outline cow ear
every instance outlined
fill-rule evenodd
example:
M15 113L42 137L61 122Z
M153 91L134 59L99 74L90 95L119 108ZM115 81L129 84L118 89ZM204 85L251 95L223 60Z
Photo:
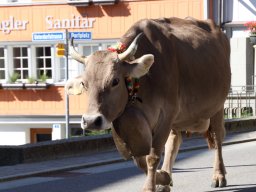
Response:
M73 79L71 79L67 81L65 86L65 90L68 95L78 95L82 94L85 90L85 89L82 77L80 76L77 77Z
M132 65L129 75L130 76L136 78L138 78L146 74L147 73L154 62L154 55L150 54L146 54L139 58L132 61L133 62L128 62Z

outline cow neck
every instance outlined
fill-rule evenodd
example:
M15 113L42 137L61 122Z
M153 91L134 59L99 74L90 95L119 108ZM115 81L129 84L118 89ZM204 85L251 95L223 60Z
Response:
M128 92L128 103L132 103L133 104L137 101L141 102L142 104L142 100L139 96L138 98L138 93L137 95L140 86L139 82L139 78L134 78L129 76L125 78L126 87ZM119 42L115 44L108 48L109 51L113 52L117 52L118 54L123 52L126 50L126 46L123 43Z

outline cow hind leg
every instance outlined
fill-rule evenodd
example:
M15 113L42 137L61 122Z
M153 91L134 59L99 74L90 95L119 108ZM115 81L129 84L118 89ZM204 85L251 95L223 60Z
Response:
M222 153L222 143L225 136L225 132L223 116L223 110L221 110L215 115L211 118L210 122L210 126L207 134L208 144L210 148L215 148L215 152L214 169L213 178L211 186L215 188L218 187L224 187L228 184L227 183L225 176L226 172L225 167L223 160Z

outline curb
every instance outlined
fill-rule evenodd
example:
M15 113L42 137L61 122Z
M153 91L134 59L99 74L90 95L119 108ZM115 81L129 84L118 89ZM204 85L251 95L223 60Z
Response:
M97 166L106 165L114 163L124 162L125 160L121 158L112 158L114 159L106 160L104 162L104 160L92 163L86 163L78 165L64 166L60 168L52 168L40 171L30 172L22 174L13 175L13 176L4 177L0 177L0 183L2 182L11 181L13 180L25 178L34 176L38 176L44 174L55 173L63 171L69 171L78 169L83 168L88 168Z
M112 136L109 133L104 135L93 136L87 137L82 137L67 139L58 140L42 142L32 144L28 144L17 146L0 146L0 166L5 166L9 165L9 166L17 164L36 162L51 160L60 158L69 157L73 157L74 155L87 154L93 152L97 152L104 151L109 149L113 149L115 146Z
M124 162L127 161L131 161L129 160L124 160L120 155L120 158L115 158L107 160L102 160L91 163L87 163L76 165L66 166L58 168L52 168L40 171L30 172L22 174L12 175L14 176L2 177L0 178L0 182L12 181L13 180L25 178L34 176L38 176L44 174L55 173L63 171L69 171L83 168L87 168L105 165L111 164ZM186 152L199 150L203 149L207 149L209 147L206 145L198 145L200 146L190 147L181 148L178 153L184 153ZM226 146L236 144L251 142L256 141L256 138L252 138L254 139L245 139L233 141L223 142L222 146Z
M223 141L222 146L225 146L237 144L251 142L256 141L256 138L252 139L245 139L234 141L224 142ZM179 153L193 151L195 150L208 149L208 146L206 145L198 145L200 146L190 147L186 147L182 149L179 150Z

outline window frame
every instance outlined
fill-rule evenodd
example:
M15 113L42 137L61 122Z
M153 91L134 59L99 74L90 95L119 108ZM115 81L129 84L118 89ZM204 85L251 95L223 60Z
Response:
M51 69L51 77L47 78L46 82L51 82L52 84L54 77L54 58L53 60L54 55L53 50L52 51L54 45L50 44L48 45L37 45L33 46L33 51L34 53L32 58L33 60L34 65L33 66L34 69L32 73L33 73L33 75L36 79L40 79L40 76L38 72L37 59L39 58L43 59L43 65L42 69L47 70ZM43 54L45 54L45 48L48 47L50 48L50 56L45 56L45 55L38 57L37 56L37 48L43 48ZM50 68L46 67L46 62L45 64L46 59L50 59L51 65L51 67Z
M2 68L0 68L0 71L4 71L4 79L0 79L0 84L1 82L5 82L8 80L6 80L8 77L6 70L7 72L6 68L7 70L7 60L6 62L7 57L6 56L7 52L5 47L4 46L0 46L0 49L3 49L3 57L0 56L0 59L3 60L4 67Z
M16 69L22 72L26 70L27 72L28 77L27 78L23 77L23 74L21 73L19 74L21 75L20 78L17 79L18 82L26 82L26 81L29 77L30 60L29 57L30 59L30 53L29 46L23 45L25 46L13 46L12 49L12 72L13 73L9 74L11 76L14 72L15 74L15 69ZM19 49L20 53L20 56L18 56L14 57L14 48L19 48L20 50ZM20 61L20 67L15 68L15 59L19 59ZM23 56L22 54L23 52L22 48L26 48L27 50L27 56ZM23 60L26 59L27 61L27 68L23 67Z
M4 48L4 52L5 74L5 79L0 79L0 83L8 83L9 81L10 75L12 75L15 69L14 66L14 56L13 58L14 53L13 48L16 47L26 47L28 54L26 57L28 60L28 78L32 77L38 79L37 75L36 56L36 48L41 47L50 47L51 51L51 62L52 78L47 80L46 82L59 86L63 86L65 83L65 78L63 78L65 75L65 57L58 57L56 54L56 44L59 42L52 42L48 41L46 42L9 42L2 45L0 41L0 48ZM77 40L74 45L76 49L79 53L83 54L83 47L88 46L97 46L99 50L103 50L107 49L107 47L116 43L118 39L108 39L106 40L97 40L83 41ZM84 70L84 65L79 63L73 59L69 56L68 60L69 64L69 69L73 66L73 75L71 75L72 71L69 70L69 75L69 79L75 76L81 75ZM18 82L27 83L27 78L23 79L18 79ZM61 69L61 62L63 67Z

